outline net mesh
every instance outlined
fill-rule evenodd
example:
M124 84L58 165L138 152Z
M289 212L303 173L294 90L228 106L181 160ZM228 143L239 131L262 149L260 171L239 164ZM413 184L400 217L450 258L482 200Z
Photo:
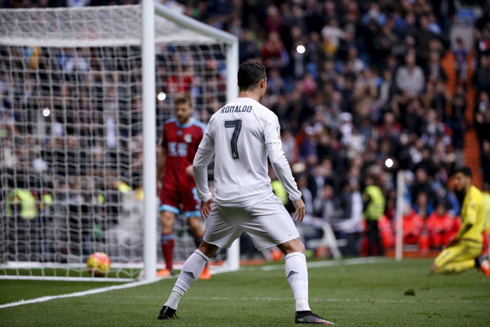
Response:
M32 267L42 267L41 274L86 276L85 263L90 254L97 251L105 252L111 257L115 277L134 277L141 267L143 252L143 222L142 166L143 161L141 51L140 45L141 26L139 5L82 9L27 10L0 10L0 73L0 265L4 274L36 274ZM196 118L206 122L214 110L224 104L226 95L225 78L225 45L181 28L158 16L156 27L156 80L157 142L164 120L173 117L173 96L185 90L191 93L196 105ZM196 247L184 220L178 219L176 225L175 261L183 261ZM61 271L56 269L70 267Z
M73 9L60 8L54 9L24 9L10 10L6 9L0 10L2 21L0 25L0 43L14 45L33 45L67 47L135 45L139 46L141 42L142 29L141 20L141 5L136 5L123 6L92 7ZM155 16L155 43L187 44L211 44L216 42L213 38L194 32L162 17Z

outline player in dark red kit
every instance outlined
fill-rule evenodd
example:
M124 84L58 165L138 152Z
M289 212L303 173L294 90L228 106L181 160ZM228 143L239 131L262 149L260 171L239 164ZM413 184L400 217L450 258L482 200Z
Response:
M191 98L188 93L181 93L176 95L174 102L174 109L176 117L165 122L162 135L161 148L157 161L157 183L162 182L159 194L161 202L160 208L162 229L161 240L162 252L166 265L166 269L161 270L157 273L157 277L164 277L173 274L173 259L174 239L173 226L176 214L182 213L186 219L197 248L201 242L204 232L200 219L200 202L197 196L192 167L194 157L205 132L205 125L192 117L193 107ZM205 274L201 275L201 279L207 279L211 277L208 267L206 267Z

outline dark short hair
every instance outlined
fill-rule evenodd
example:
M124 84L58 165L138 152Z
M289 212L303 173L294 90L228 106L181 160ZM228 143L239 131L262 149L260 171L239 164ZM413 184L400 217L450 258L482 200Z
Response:
M258 84L260 80L266 78L265 66L260 63L256 61L248 61L241 64L238 71L238 85L241 91L251 90L255 88Z
M473 178L473 174L471 168L466 166L459 168L455 170L453 175L455 175L459 173L461 173L465 176L468 177Z

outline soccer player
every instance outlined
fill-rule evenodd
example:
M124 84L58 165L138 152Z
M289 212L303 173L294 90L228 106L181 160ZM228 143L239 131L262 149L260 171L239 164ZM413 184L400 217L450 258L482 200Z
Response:
M264 66L256 62L245 62L239 68L238 75L239 97L218 110L210 119L206 133L195 157L193 168L203 217L208 218L204 239L198 249L187 259L167 301L161 309L158 319L175 319L179 301L195 280L199 277L204 266L219 248L227 248L245 231L252 239L255 246L259 251L275 245L284 253L286 277L294 296L296 309L295 322L311 324L332 324L311 312L308 299L308 280L305 250L293 221L281 202L273 193L268 172L268 157L278 178L286 189L295 209L294 219L300 223L304 218L305 207L282 148L278 118L274 113L260 103L267 90L267 80ZM215 196L213 197L208 188L207 166L215 154Z
M371 174L366 177L365 181L366 187L364 191L363 198L364 216L366 220L366 234L368 238L368 243L367 254L370 255L374 254L374 248L377 247L380 256L384 256L384 247L381 238L378 223L384 213L386 200L383 193L382 189L377 185L375 176Z
M161 245L166 267L157 273L158 278L173 275L173 257L174 241L173 226L176 214L182 212L186 219L197 248L201 242L204 232L201 222L200 205L196 190L192 167L192 163L199 144L203 137L205 130L204 124L192 118L193 110L192 99L188 93L178 93L174 101L174 109L176 117L165 122L163 129L160 152L157 161L157 182L161 181L162 185L159 196L161 201L160 207L162 232L161 237ZM200 279L207 279L212 278L207 265Z
M479 258L482 248L482 235L485 219L484 215L485 211L482 194L476 187L472 185L472 170L468 167L463 167L456 170L454 177L455 190L459 200L462 204L461 215L462 225L455 238L450 241L447 246L438 256L435 260L431 268L431 272L438 274L459 273L472 268L478 268L483 271L488 277L490 274L490 266L488 260L484 258Z

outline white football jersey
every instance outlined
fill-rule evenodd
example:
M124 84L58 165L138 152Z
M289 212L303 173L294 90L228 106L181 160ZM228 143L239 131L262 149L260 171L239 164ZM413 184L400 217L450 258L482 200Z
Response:
M275 171L288 192L292 201L300 198L301 194L298 190L282 148L278 118L272 111L251 98L238 98L220 109L212 116L208 124L206 132L200 145L194 165L198 164L203 153L215 153L215 167L214 171L215 189L215 197L217 204L225 206L245 205L259 201L272 192L271 183L268 173L268 156L270 157ZM199 195L203 201L207 197L200 193L203 189L200 176L195 176ZM282 166L277 170L273 158L279 158L275 162ZM273 150L277 154L272 154Z

